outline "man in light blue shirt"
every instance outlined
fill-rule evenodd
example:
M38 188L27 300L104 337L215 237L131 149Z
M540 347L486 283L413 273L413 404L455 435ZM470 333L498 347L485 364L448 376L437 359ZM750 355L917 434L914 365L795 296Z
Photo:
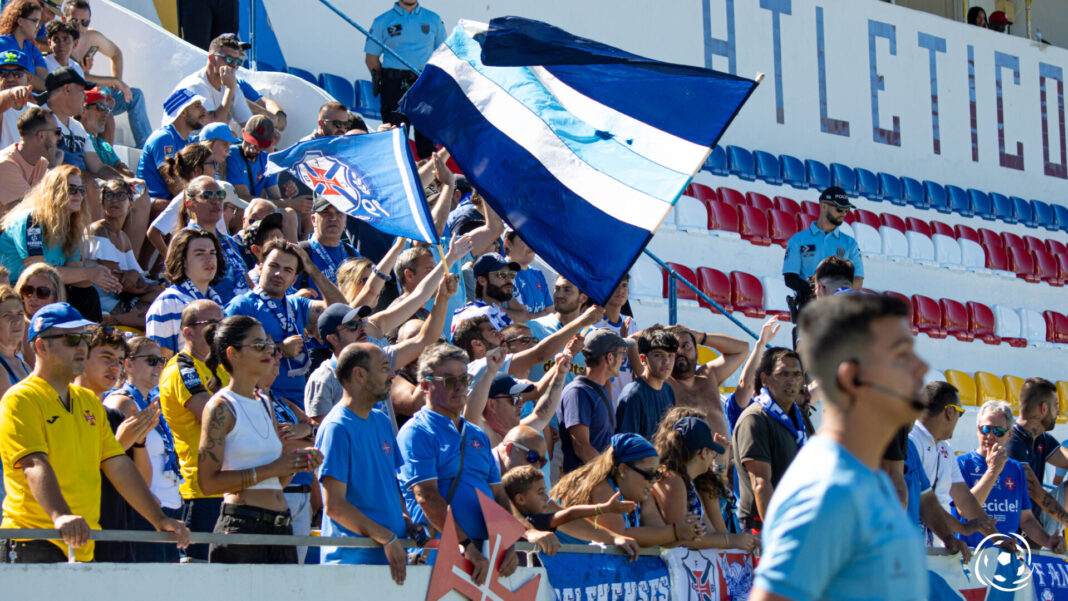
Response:
M820 218L808 228L799 232L790 238L787 244L782 271L785 283L798 293L796 305L797 312L813 295L812 285L809 280L815 273L817 267L824 258L834 256L851 261L854 269L853 289L862 288L864 271L860 250L854 238L841 232L839 227L850 210L855 208L844 191L838 187L830 187L820 195Z
M924 406L918 397L928 366L915 352L907 305L898 299L873 295L839 295L815 301L801 316L801 340L799 350L806 368L819 384L824 397L824 416L820 433L807 441L777 486L763 526L763 552L750 597L751 601L878 598L890 600L928 598L925 544L919 530L910 521L887 475L879 470L881 457L896 432L917 418Z

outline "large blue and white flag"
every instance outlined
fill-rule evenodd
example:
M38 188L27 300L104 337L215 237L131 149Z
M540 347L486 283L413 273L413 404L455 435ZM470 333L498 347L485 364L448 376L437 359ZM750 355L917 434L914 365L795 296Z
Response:
M328 199L335 207L353 217L363 220L382 232L435 244L438 240L404 128L397 129L368 134L325 137L299 143L284 150L268 155L267 175L271 175L288 169L315 193Z
M547 24L515 17L504 17L485 24L463 21L434 53L416 84L403 97L400 108L417 130L447 147L462 170L493 207L545 261L599 303L604 303L636 259L757 83L706 69L660 62L575 36Z

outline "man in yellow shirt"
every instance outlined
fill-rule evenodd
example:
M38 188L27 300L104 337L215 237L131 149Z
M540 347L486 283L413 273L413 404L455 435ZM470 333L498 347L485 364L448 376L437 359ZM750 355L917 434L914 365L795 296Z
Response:
M194 532L212 532L221 508L222 496L207 496L199 489L197 474L197 465L203 408L212 395L207 386L213 375L204 363L209 353L209 346L203 334L210 325L218 323L223 317L222 309L213 301L202 299L189 303L182 312L180 321L183 346L180 351L168 360L161 374L159 389L162 413L171 430L183 480L179 487L183 499L182 520ZM192 545L185 552L186 556L207 561L208 557L208 545ZM228 383L229 375L220 366L216 371L220 387Z
M189 531L182 522L167 517L137 469L112 435L103 406L92 392L70 383L85 369L89 336L84 327L92 324L67 303L56 303L40 308L30 321L26 341L34 346L37 358L33 374L9 389L0 400L0 455L8 494L3 503L3 528L58 529L63 541L21 540L6 541L2 560L15 563L65 562L71 547L77 561L91 561L94 555L89 529L99 529L102 472L126 500L158 530L178 533L179 548L189 544Z

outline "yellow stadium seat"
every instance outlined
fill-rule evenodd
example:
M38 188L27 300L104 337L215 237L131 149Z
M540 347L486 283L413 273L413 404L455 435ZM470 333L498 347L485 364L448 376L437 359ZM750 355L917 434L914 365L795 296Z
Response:
M1007 395L1007 400L1016 415L1019 416L1020 406L1019 398L1024 379L1016 376L1006 375L1003 378Z
M945 370L946 381L955 386L958 390L962 405L967 406L977 406L977 400L976 383L972 376L967 373L955 370Z
M991 400L1007 401L1007 395L1004 383L1002 379L990 373L984 372L975 372L975 379L977 394L977 400L979 405Z
M1058 423L1068 423L1068 382L1062 381L1057 381L1056 384L1059 403L1060 414L1058 418Z

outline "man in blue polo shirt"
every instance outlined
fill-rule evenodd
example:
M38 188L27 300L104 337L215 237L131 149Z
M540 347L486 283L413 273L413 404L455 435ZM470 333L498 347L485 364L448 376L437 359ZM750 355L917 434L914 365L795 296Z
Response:
M146 141L137 166L136 176L146 182L150 198L155 199L169 200L182 190L170 190L160 172L167 159L174 156L189 143L189 139L192 133L201 129L205 113L202 103L204 98L185 89L177 89L163 103L164 115L161 128L154 131Z
M468 378L466 371L467 355L463 350L447 343L438 343L428 348L419 359L418 379L427 403L399 431L397 440L404 463L398 474L410 516L417 523L428 523L440 533L445 527L447 508L451 507L456 524L456 533L465 558L475 565L471 577L480 586L491 571L482 547L489 535L478 500L478 491L491 497L504 508L510 509L510 503L501 484L501 475L487 435L478 426L461 418L466 403ZM514 549L509 548L504 554L500 568L501 576L509 576L518 564Z
M399 125L408 122L406 118L396 111L400 98L418 77L409 67L384 50L383 45L400 55L408 64L417 69L423 69L434 50L446 40L446 33L442 19L435 13L420 6L417 0L398 0L391 9L380 15L373 22L364 49L366 53L365 63L371 74L376 93L381 94L381 113L385 122ZM415 136L417 152L420 158L428 158L434 151L435 147L433 141L416 131Z
M790 238L787 244L782 271L786 284L797 293L795 305L797 311L812 298L813 290L810 280L820 262L829 255L850 260L854 268L853 289L862 288L864 272L860 250L854 238L843 233L839 228L849 210L854 208L844 190L839 187L829 187L820 195L820 218L808 228L799 232Z

